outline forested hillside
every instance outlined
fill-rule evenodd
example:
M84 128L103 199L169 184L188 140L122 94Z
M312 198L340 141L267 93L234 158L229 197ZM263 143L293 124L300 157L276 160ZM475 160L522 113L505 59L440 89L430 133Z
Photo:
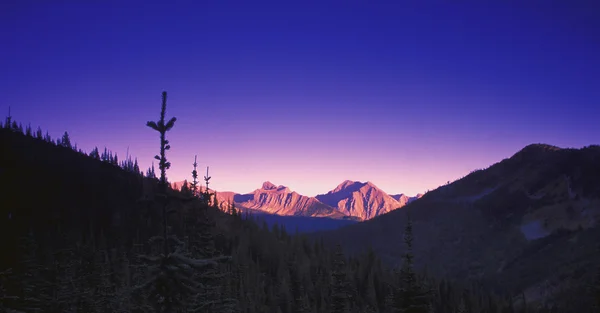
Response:
M369 221L314 235L332 244L340 242L347 253L358 253L372 248L387 265L400 263L405 247L389 238L399 237L408 221L404 210L411 210L415 239L415 260L418 268L427 268L430 274L456 280L478 281L487 286L521 295L530 305L551 304L561 307L561 312L585 312L598 298L594 280L600 266L600 224L600 146L590 146L579 149L563 149L549 145L533 144L522 149L512 156L485 169L475 171L463 178L429 192L399 211L395 211Z
M168 131L176 125L176 119L166 119L166 94L164 92L160 120L146 124L157 133L157 169L149 169L144 175L132 159L120 161L109 151L84 153L72 143L67 133L59 140L22 126L9 118L0 129L0 142L4 150L0 155L0 211L0 249L0 312L337 312L563 312L556 309L535 310L510 295L492 295L479 286L465 286L415 273L412 254L412 223L407 223L403 234L386 239L404 247L403 263L397 268L387 268L372 250L348 258L342 251L301 236L290 236L284 229L257 224L250 219L243 219L233 206L226 213L216 208L212 195L191 190L183 193L168 188ZM190 181L199 181L195 167L190 166Z

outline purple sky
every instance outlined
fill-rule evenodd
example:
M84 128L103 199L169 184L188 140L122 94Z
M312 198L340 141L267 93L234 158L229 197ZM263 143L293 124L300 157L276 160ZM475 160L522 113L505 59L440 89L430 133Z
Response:
M213 188L247 193L269 180L310 196L326 192L346 179L371 181L388 193L421 193L510 156L528 144L542 142L570 148L600 143L600 9L595 1L566 1L559 7L548 1L509 1L491 6L479 1L461 5L430 1L359 2L355 1L197 1L154 4L149 1L42 1L10 0L0 3L0 93L0 113L11 107L14 119L48 131L54 138L67 131L83 150L106 146L124 157L127 147L145 169L158 149L158 136L144 124L159 117L161 91L169 92L167 115L179 118L169 137L172 147L170 181L189 179L195 153L202 167L210 165Z

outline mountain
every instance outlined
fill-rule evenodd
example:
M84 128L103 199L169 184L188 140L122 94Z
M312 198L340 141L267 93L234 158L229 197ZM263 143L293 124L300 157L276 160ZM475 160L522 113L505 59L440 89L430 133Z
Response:
M252 193L252 197L245 198L238 196L239 202L234 196L234 201L238 202L241 207L279 215L299 216L322 217L341 218L345 216L333 208L321 202L315 198L301 195L296 192L292 191L287 187L281 185L277 186L268 181L262 184L262 188L256 190Z
M475 171L463 178L427 193L417 201L412 202L402 209L360 223L335 230L313 234L331 244L340 243L349 252L358 253L370 246L387 262L397 265L403 253L402 237L408 211L413 221L415 264L438 276L483 282L505 290L522 291L528 302L573 299L587 293L586 285L590 283L594 270L600 262L600 252L597 248L600 235L600 146L590 146L580 149L564 149L549 145L535 144L524 148L511 157L482 170ZM339 189L357 189L355 184L347 183Z
M390 196L401 204L401 206L403 206L412 202L422 197L424 195L420 193L413 197L412 197L402 194L390 195Z
M268 181L262 183L262 187L249 194L240 194L228 191L216 191L217 196L217 200L223 209L233 202L238 208L283 216L327 217L332 218L343 218L347 216L339 212L332 207L321 202L315 198L302 195L282 185L276 185ZM180 189L184 181L170 184L175 189Z
M408 201L402 203L387 194L376 186L371 182L362 182L346 180L340 184L333 190L325 194L316 196L316 199L330 206L337 208L338 211L346 215L360 218L362 220L367 220L392 211L405 205Z
M307 197L292 191L287 186L276 185L268 181L263 183L262 187L249 194L240 194L228 191L216 191L218 204L225 210L231 203L235 203L236 207L265 213L288 216L323 217L357 220L366 220L386 213L401 207L421 197L421 193L414 197L409 197L402 194L390 196L369 181L365 183L347 180L328 193L314 197ZM183 181L171 183L172 189L181 189Z

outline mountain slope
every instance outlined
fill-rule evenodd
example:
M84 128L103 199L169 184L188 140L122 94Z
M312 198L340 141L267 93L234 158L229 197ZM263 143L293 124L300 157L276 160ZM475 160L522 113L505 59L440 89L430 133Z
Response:
M346 180L339 185L333 190L325 194L316 196L317 199L330 206L336 207L338 211L344 214L366 220L392 211L404 205L384 192L372 183L368 182L364 183L355 181Z
M416 263L422 267L426 266L431 273L453 278L483 280L502 288L523 291L529 301L557 299L580 296L600 259L600 254L596 248L596 238L600 238L600 146L592 146L581 149L562 149L548 145L529 145L511 157L484 170L478 170L459 180L428 193L403 209L354 225L315 235L331 243L340 242L350 252L362 251L369 245L390 263L397 263L403 253L402 234L409 209L414 223Z
M276 186L270 182L264 182L262 188L253 191L252 198L240 199L239 205L245 208L262 211L273 214L282 215L308 216L313 217L323 217L342 218L344 215L333 208L321 202L315 198L304 196L292 191L288 187L282 186Z

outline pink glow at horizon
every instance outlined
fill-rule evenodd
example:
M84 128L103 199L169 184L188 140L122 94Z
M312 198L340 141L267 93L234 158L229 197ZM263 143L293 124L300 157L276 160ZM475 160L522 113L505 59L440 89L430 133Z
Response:
M573 146L573 140L557 140L557 134L542 132L518 136L510 132L482 133L472 132L429 132L425 121L411 127L410 132L404 132L398 127L396 138L392 128L385 132L365 132L360 128L343 127L336 122L325 125L317 118L305 118L305 124L314 126L306 131L293 131L295 123L274 122L272 127L243 128L244 121L234 125L227 118L209 114L204 115L210 122L206 130L196 123L193 115L184 113L185 109L170 98L166 117L177 116L179 121L167 136L172 147L167 156L172 165L168 173L169 181L190 180L194 155L198 155L199 173L201 178L205 175L206 166L210 166L211 187L218 191L232 191L246 194L260 187L264 181L270 181L277 185L284 185L301 194L309 196L326 193L345 180L370 181L389 194L404 193L412 197L464 176L473 170L487 167L512 155L529 143L545 142L564 147L580 147L591 144L582 139ZM137 157L141 170L149 168L158 149L159 140L157 134L145 126L145 121L157 119L161 102L154 99L152 106L148 105L145 111L127 117L126 121L136 119L135 123L126 122L113 124L107 119L90 121L80 118L66 118L47 127L42 114L28 115L34 128L39 125L56 139L66 130L70 132L71 140L88 153L94 146L104 149L103 142L123 160L128 148L130 156ZM105 132L104 122L119 128L119 132ZM21 112L13 108L13 116L18 120ZM94 106L95 113L101 114L102 106Z

